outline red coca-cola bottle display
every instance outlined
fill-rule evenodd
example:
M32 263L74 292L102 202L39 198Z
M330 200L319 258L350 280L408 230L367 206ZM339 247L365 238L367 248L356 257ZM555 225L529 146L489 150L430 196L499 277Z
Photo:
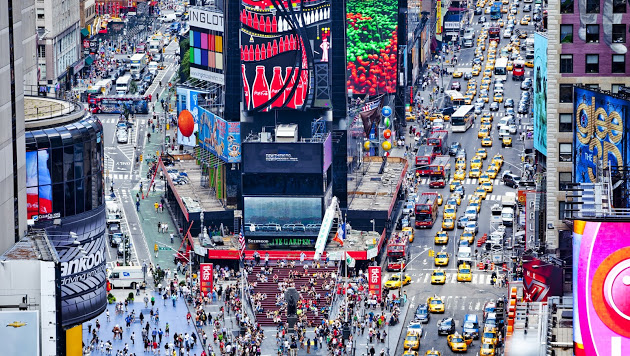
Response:
M246 24L247 18L247 14L245 9L243 9L241 13L240 19L241 23Z
M261 61L267 59L267 55L266 49L264 44L261 44L260 49L260 59Z
M261 51L260 48L258 44L256 44L255 53L254 51L255 57L255 61L260 61L261 59L261 53L260 55Z
M296 108L294 100L296 93L293 93L293 96L290 95L292 90L295 85L296 77L295 73L293 73L293 67L286 67L285 80L285 81L289 79L290 77L290 81L289 84L285 90L285 101L287 101L287 103L286 107L295 109Z
M251 46L250 44L248 53L249 61L253 61L255 59L254 48L252 44Z
M272 55L275 56L278 54L278 44L276 39L274 39L272 49Z
M276 33L277 31L277 21L275 16L273 16L273 18L271 22L271 31L272 33Z
M261 65L256 66L256 74L252 89L252 98L253 108L258 108L263 106L269 101L270 97L269 85L266 79L265 67ZM261 111L268 111L268 107L266 107Z
M279 53L281 53L285 52L285 44L284 37L281 37L280 40L279 49Z
M267 32L267 28L265 23L265 19L261 14L260 19L260 21L259 30L264 33Z
M244 63L242 66L242 74L243 86L244 98L245 110L249 110L250 108L251 101L250 92L250 88L248 82L248 80L246 74L246 69Z
M272 47L272 42L268 42L267 44L266 51L266 57L271 59L273 50Z
M253 21L251 12L248 12L247 15L247 26L252 27L253 27Z
M281 69L283 69L279 66L275 66L273 69L273 77L270 86L270 98L272 99L277 94L281 92L282 87L284 84L284 79L282 78ZM270 107L272 108L276 107L280 107L284 104L285 98L284 93L277 98L277 99L273 101Z
M253 17L253 21L252 24L254 29L259 29L259 22L258 15L255 13Z
M266 32L274 32L276 31L272 31L272 26L270 18L270 16L266 16Z
M303 97L303 93L305 89L302 81L303 71L301 72L299 71L299 67L295 67L294 70L294 76L292 77L296 77L299 72L300 78L295 79L297 86L293 100L295 107L298 107L302 105L304 101Z

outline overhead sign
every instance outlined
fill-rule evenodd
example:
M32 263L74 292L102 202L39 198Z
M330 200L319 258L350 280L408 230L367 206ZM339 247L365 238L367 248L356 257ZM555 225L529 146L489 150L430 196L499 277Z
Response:
M190 69L190 76L193 78L210 82L215 83L221 85L225 85L225 79L224 74L220 73L212 72L192 67Z
M222 13L212 12L202 8L195 8L191 7L189 10L189 20L188 22L191 27L197 27L210 30L224 32L224 17Z

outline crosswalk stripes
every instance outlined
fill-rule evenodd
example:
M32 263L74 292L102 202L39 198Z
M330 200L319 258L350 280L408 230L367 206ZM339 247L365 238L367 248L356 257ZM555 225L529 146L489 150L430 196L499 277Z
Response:
M111 175L115 182L116 181L122 181L133 180L137 180L139 179L139 175L135 174L126 174L112 173Z
M472 281L468 282L457 282L457 271L447 271L446 284L465 284L486 285L490 285L491 279L491 273L479 272L476 271L472 273ZM408 274L412 279L413 283L430 284L430 280L432 272L413 272Z
M496 194L487 194L485 200L488 201L497 201L501 200L502 195ZM475 194L468 194L466 197L466 199L470 200L474 195Z

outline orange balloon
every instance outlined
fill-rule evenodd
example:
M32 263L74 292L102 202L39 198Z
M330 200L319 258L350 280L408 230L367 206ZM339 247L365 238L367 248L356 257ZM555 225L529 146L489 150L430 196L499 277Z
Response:
M391 130L387 129L383 131L383 135L385 139L389 139L391 136Z
M178 117L178 127L180 131L184 137L189 137L193 134L194 128L194 118L190 111L186 110L182 110Z

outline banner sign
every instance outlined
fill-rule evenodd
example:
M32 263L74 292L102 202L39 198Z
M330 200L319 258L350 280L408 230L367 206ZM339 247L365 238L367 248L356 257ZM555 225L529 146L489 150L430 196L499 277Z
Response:
M371 295L376 295L380 301L381 295L381 266L368 266L368 290Z
M530 302L545 302L549 296L558 296L562 295L562 269L550 263L535 258L527 262L523 263L524 281L524 300Z
M200 266L200 272L199 276L200 284L200 289L204 296L207 296L209 292L211 295L213 288L213 263L201 263Z
M224 161L230 163L239 163L241 160L241 145L240 122L229 122L198 106L200 120L199 121L200 128L199 141L200 145L207 150L213 153Z

